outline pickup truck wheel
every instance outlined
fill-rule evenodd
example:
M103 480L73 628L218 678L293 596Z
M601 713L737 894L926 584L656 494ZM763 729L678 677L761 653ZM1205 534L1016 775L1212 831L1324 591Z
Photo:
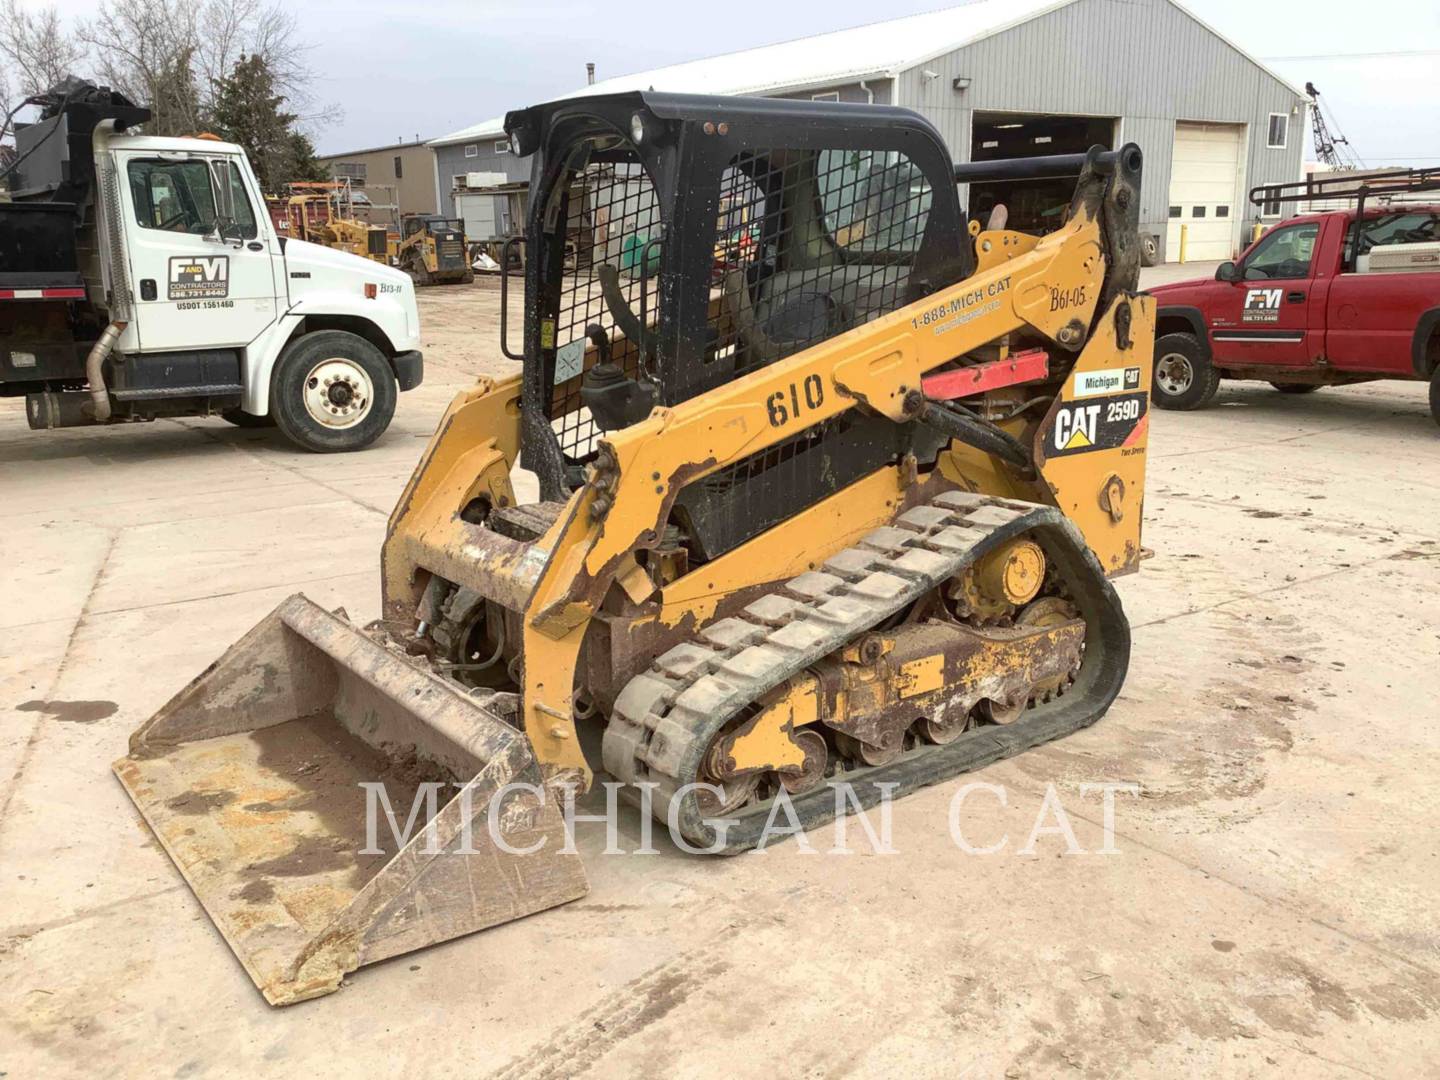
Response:
M1320 389L1320 384L1289 383L1275 382L1270 383L1278 392L1289 394L1307 394Z
M373 443L387 428L393 416L399 390L387 359L376 346L357 335L333 329L308 333L290 344L277 362L272 378L270 407L279 427L294 442L312 452L341 452L361 449Z
M1179 410L1192 410L1203 406L1213 398L1219 386L1220 375L1207 358L1199 340L1191 333L1170 333L1157 340L1155 346L1155 364L1152 383L1152 399L1159 408Z

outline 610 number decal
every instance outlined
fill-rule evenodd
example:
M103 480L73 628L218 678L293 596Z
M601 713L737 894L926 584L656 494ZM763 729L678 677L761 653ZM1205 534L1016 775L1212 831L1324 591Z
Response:
M806 377L798 388L793 382L786 389L773 392L766 401L766 405L770 426L779 428L793 419L798 419L803 411L816 411L824 402L824 392L821 377L816 373Z

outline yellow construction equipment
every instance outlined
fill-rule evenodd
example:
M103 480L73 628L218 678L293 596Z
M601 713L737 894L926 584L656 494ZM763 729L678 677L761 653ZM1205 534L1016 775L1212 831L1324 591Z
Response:
M434 214L407 214L401 218L399 239L392 241L391 255L393 263L408 272L417 286L450 283L470 283L474 280L463 223L460 219Z
M516 150L532 156L522 371L463 391L449 406L391 517L382 555L383 618L363 630L295 595L137 730L116 773L267 999L282 1004L330 992L356 967L563 903L586 893L587 876L566 838L560 791L613 777L691 848L735 852L757 844L779 799L809 828L836 814L835 782L846 781L860 806L945 779L1094 723L1119 693L1129 662L1129 627L1108 577L1139 568L1154 303L1138 291L1139 149L955 167L929 123L904 109L643 94L578 98L509 115ZM980 170L988 177L1077 176L1065 222L1045 237L966 223L956 188ZM511 477L518 466L538 477L540 500L521 504Z
M272 215L288 236L364 257L388 265L390 261L388 230L384 227L361 220L356 216L355 196L348 179L329 182L292 182L287 196L276 200Z

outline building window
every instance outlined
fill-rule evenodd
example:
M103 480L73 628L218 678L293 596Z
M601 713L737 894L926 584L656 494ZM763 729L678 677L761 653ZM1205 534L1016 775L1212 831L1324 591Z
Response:
M1282 149L1286 148L1288 133L1288 115L1281 113L1270 113L1269 118L1267 141L1267 148L1274 149Z
M1278 188L1265 188L1266 198L1261 207L1261 216L1273 218L1279 217L1281 213L1281 205L1278 200L1272 201L1278 193Z
M478 144L467 144L464 148L464 156L468 158L478 157Z
M496 155L505 154L510 152L510 147L507 139L499 139L495 140L493 150Z
M338 162L332 165L332 175L337 178L348 178L362 185L367 181L367 167L365 163Z
M1169 218L1180 218L1182 215L1182 208L1177 205L1171 205L1168 209L1168 214Z
M1215 218L1228 218L1229 213L1229 209L1228 205L1220 205L1216 207L1215 214Z
M1206 217L1206 208L1202 205L1197 205L1192 208L1192 218L1202 218Z
M398 155L393 157L394 178L398 179L403 178L402 160L401 156Z
M821 101L840 102L840 96L838 91L830 91L811 95L811 99L815 101Z

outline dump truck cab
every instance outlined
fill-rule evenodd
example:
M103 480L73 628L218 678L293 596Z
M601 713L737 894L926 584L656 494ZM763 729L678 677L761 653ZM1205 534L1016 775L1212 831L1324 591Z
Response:
M0 205L0 233L9 233L0 255L0 394L26 396L30 425L45 428L147 420L165 416L220 414L245 425L275 421L296 443L316 451L358 449L374 441L389 425L398 392L420 384L419 316L408 277L372 260L283 236L276 230L243 147L211 137L156 137L133 133L149 114L109 91L78 83L49 96L41 121L17 130L22 166L13 179L12 203Z

